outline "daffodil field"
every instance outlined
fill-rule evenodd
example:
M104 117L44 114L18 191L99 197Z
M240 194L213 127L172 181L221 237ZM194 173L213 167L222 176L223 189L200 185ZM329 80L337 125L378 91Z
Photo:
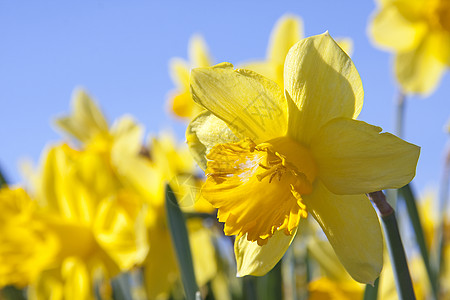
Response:
M128 113L110 123L99 100L82 88L75 88L64 115L52 116L52 123L60 135L59 141L46 144L38 161L23 168L23 183L11 184L6 173L0 175L0 300L25 299L137 300L156 299L221 300L288 299L333 300L450 299L450 225L449 212L450 150L445 148L439 192L419 198L413 181L422 146L404 140L404 120L411 95L432 96L450 62L450 0L379 0L366 30L374 46L392 54L392 73L400 88L396 103L390 108L396 116L396 131L390 133L359 118L364 102L364 83L352 58L353 49L358 47L350 38L333 36L328 32L304 37L302 17L292 14L281 15L269 35L266 58L257 60L250 56L245 63L216 62L211 58L206 39L194 33L187 46L189 59L173 58L168 64L174 87L166 100L171 114L185 123L185 140L180 140L167 131L145 137L147 129Z

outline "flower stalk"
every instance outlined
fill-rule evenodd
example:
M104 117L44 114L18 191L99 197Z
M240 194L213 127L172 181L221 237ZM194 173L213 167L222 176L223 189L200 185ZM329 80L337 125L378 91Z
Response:
M416 299L409 270L403 245L401 239L394 210L388 203L385 196L382 191L368 193L369 198L376 206L380 214L385 232L389 253L392 263L395 280L399 299Z

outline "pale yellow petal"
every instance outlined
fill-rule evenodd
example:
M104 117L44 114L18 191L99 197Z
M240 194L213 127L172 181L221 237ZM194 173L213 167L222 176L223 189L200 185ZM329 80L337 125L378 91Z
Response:
M284 85L283 75L284 63L278 63L270 61L259 61L254 62L250 62L243 65L242 68L251 70L265 77L274 81L281 87L285 86Z
M350 57L352 56L354 48L354 44L352 39L350 38L342 37L344 38L336 38L336 41L337 43L344 52Z
M356 118L361 110L363 102L363 90L360 77L352 61L348 56L327 33L304 39L291 48L285 62L284 75L286 96L289 104L289 124L288 135L300 142L307 145L311 139L323 125L333 118L340 117Z
M297 231L290 235L286 235L283 231L277 231L270 239L269 237L267 244L259 246L257 242L251 242L247 240L247 236L245 235L235 241L234 247L237 264L237 275L239 277L248 275L259 276L263 276L272 269L283 256L294 238Z
M376 14L369 27L369 32L375 43L383 47L397 51L406 51L414 49L420 43L427 31L427 25L425 22L418 20L412 20L405 15L404 11L401 11L401 6L389 4Z
M437 35L430 35L422 41L418 47L411 51L398 54L395 59L395 70L397 78L404 92L421 94L425 96L433 92L436 88L441 78L446 66L441 57L435 55L438 53L436 47L446 47L442 44L436 43Z
M72 99L72 113L68 116L59 118L55 120L56 125L66 132L82 142L86 142L91 138L98 134L108 132L108 124L100 109L84 90L80 89L76 89L73 94Z
M294 15L283 15L277 22L272 31L269 44L267 58L271 61L280 64L284 64L285 59L288 52L291 47L303 37L303 24L302 20L298 17Z
M256 144L285 134L287 125L287 114L286 103L281 88L274 82L260 75L249 70L238 69L234 71L232 65L228 63L224 63L210 68L200 68L192 70L191 75L191 90L195 101L200 104L227 123L228 127L239 137L250 137Z
M169 73L170 75L172 80L180 90L188 90L189 88L190 67L188 63L184 60L180 58L172 58L169 62Z
M357 281L363 283L373 283L380 273L383 265L383 246L381 230L377 215L368 198L364 195L336 195L329 192L325 186L319 181L315 184L313 193L309 195L304 195L304 201L307 207L308 212L315 218L324 231L330 243L333 247L338 257L350 275Z
M186 138L189 149L194 159L200 167L204 170L206 169L207 161L206 156L214 145L221 143L237 142L239 140L227 126L225 122L218 118L209 111L205 111L192 120L186 131Z
M188 51L189 59L193 67L207 67L211 66L212 62L212 60L210 57L207 45L202 36L198 35L194 35L190 40L189 42L189 46Z
M370 125L364 122L350 119L338 118L325 125L313 140L311 144L311 150L316 159L319 171L318 177L322 180L329 190L337 194L362 194L387 189L399 188L410 182L415 175L416 164L420 153L420 148L401 139L389 133L380 133L382 128Z

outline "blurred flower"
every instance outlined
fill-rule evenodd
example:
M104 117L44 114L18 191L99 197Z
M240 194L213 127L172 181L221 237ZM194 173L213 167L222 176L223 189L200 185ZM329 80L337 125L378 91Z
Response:
M183 211L195 212L193 211L212 212L214 208L204 200L198 201L198 191L201 185L201 181L195 174L194 163L185 145L177 145L173 137L168 134L162 134L158 137L152 138L148 148L149 161L158 173L159 177L159 190L156 196L150 202L151 209L148 210L146 221L151 247L147 258L144 264L144 275L147 294L150 299L163 299L169 296L179 275L177 264L165 213L165 184L169 182ZM196 278L199 286L203 286L215 276L217 271L215 260L215 252L212 242L213 235L211 231L203 226L201 220L193 218L187 220L187 223Z
M419 0L415 1L401 0L379 0L378 9L369 27L370 33L375 43L395 53L395 73L404 93L415 93L427 95L435 90L445 69L450 64L450 3L446 0Z
M18 287L23 287L35 281L41 271L54 261L58 246L56 238L48 229L44 223L34 218L36 211L36 204L22 188L11 188L5 187L0 189L0 288L9 285L14 285Z
M122 271L126 271L142 263L147 255L149 247L145 227L145 216L143 208L143 196L132 180L123 176L140 170L127 170L136 165L135 161L140 159L140 154L142 129L130 117L124 117L110 128L99 109L84 91L78 89L74 94L72 105L74 110L71 115L59 119L55 122L67 133L76 138L77 149L63 143L49 148L43 155L40 172L33 181L38 209L34 216L56 237L58 248L53 263L44 270L30 288L30 296L39 299L48 299L61 294L64 299L94 299L94 286L101 282L105 282Z
M325 241L320 240L314 236L308 240L308 253L319 263L320 269L320 275L309 283L308 288L309 300L341 300L362 299L365 286L352 280L352 279L341 265L338 258L329 244Z
M202 189L202 195L218 209L218 220L225 223L224 232L228 235L237 235L235 247L239 275L264 275L280 260L294 237L300 218L304 218L310 212L323 229L344 266L353 278L364 283L373 282L379 274L382 264L382 238L377 216L371 204L364 194L387 188L399 188L414 178L419 148L388 133L380 134L381 128L356 120L363 104L363 90L358 72L350 59L327 33L302 40L292 47L287 56L284 69L285 99L282 89L274 82L248 70L233 70L232 64L224 63L211 68L193 69L191 77L191 87L194 99L208 110L192 121L187 131L187 139L193 151L199 151L196 157L206 169L207 179ZM217 122L211 112L223 120Z
M176 86L176 90L172 91L169 98L170 107L172 111L176 116L190 120L203 110L203 108L194 102L191 95L189 85L190 69L194 67L211 67L212 61L205 42L200 35L193 35L190 40L188 49L189 63L179 58L175 58L170 61L169 68L172 79Z

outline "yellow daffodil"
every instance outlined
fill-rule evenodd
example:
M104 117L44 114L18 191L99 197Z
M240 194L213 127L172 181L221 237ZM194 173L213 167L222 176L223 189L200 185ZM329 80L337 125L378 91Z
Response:
M59 246L54 263L55 273L64 275L54 277L55 284L61 285L65 293L73 294L73 291L86 292L93 298L94 273L101 271L102 277L109 278L116 275L121 271L125 271L143 262L148 252L148 245L145 229L144 216L140 208L139 194L118 185L114 186L115 181L108 168L103 168L103 157L94 155L88 152L75 150L64 144L50 148L43 160L43 173L38 192L38 200L40 211L35 215L56 238ZM40 282L49 282L48 276L52 276L52 272L43 272L32 289L37 289L42 286ZM34 293L42 299L50 297L45 290L39 290ZM108 187L115 187L109 192L105 192Z
M53 264L41 273L30 289L36 299L47 299L59 290L65 299L89 299L94 297L94 285L97 278L107 279L142 263L147 255L149 246L145 226L144 196L142 187L127 175L133 172L146 178L142 168L135 168L141 156L142 129L129 117L122 118L110 128L100 110L85 92L79 90L74 93L72 114L57 120L57 125L66 132L77 139L78 150L66 144L53 145L44 155L42 161L41 172L35 181L36 202L39 209L35 216L55 237L58 247Z
M284 84L283 74L284 72L284 62L290 48L296 43L304 37L302 20L298 16L287 14L279 19L272 30L267 51L266 59L267 60L245 64L241 68L249 69L258 73L276 82L282 88ZM352 48L352 43L351 39L346 38L342 39L337 39L338 44L346 53L350 55Z
M419 0L415 1L401 0L379 0L377 11L370 25L369 31L376 44L395 53L395 73L404 93L416 93L426 95L432 93L436 88L445 69L450 64L450 2L446 0Z
M53 262L58 248L57 241L55 235L50 232L44 223L34 218L36 210L36 203L32 200L24 189L20 188L9 188L5 187L0 189L0 288L9 285L14 285L22 288L36 280L41 272Z
M204 40L200 35L194 35L189 42L188 54L189 56L189 62L179 58L175 58L171 60L169 66L170 74L174 83L176 84L176 90L170 93L169 101L171 110L176 116L190 120L203 110L203 108L195 103L192 99L189 88L189 83L190 69L193 67L207 67L212 65L212 61L210 57L208 49Z
M329 35L325 34L301 40L290 49L285 61L284 72L285 96L278 84L249 70L233 70L232 64L224 63L211 68L194 69L191 73L191 88L194 100L208 110L193 120L187 130L187 140L201 166L206 166L207 179L202 189L203 196L217 208L219 221L224 222L224 232L228 235L237 235L235 250L239 275L264 275L279 261L294 238L299 221L310 213L321 226L343 265L354 279L363 283L373 282L380 272L382 265L382 236L376 213L365 193L388 188L398 188L409 182L414 176L420 148L387 133L381 133L381 128L356 120L363 105L363 90L359 75L351 60Z

